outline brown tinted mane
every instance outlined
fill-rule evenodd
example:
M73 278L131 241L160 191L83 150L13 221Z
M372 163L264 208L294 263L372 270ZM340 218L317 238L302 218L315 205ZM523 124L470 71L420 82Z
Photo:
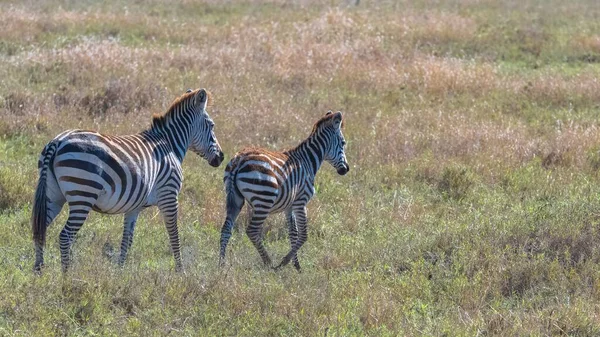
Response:
M328 114L324 116L315 123L311 132L311 135L315 133L321 126L331 122L332 121L335 114L331 113L333 114ZM342 128L344 124L344 123L342 118Z
M193 97L201 89L198 89L188 92L187 92L176 98L166 112L162 114L155 113L152 117L152 126L164 125L165 121L174 114L174 112L178 106L188 99ZM210 92L206 90L207 98L207 106L212 105L212 96Z
M304 143L319 130L320 127L332 121L334 117L334 116L333 112L332 114L328 114L319 119L313 126L312 130L308 138L295 147L288 149L287 149L282 152L289 152L294 150L298 148ZM341 127L343 127L344 123L342 117L342 123Z

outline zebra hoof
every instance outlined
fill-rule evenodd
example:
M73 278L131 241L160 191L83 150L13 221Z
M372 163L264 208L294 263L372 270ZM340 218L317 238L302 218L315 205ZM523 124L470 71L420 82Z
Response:
M42 269L46 268L45 267L45 266L42 262L41 264L37 264L33 267L33 271L35 275L41 276L42 274Z
M280 264L273 268L274 270L278 270L285 266L289 263L289 261L285 261L285 258Z
M287 255L283 258L281 262L277 267L278 268L286 266L288 263L289 265L290 259L291 261L291 256L289 256L289 254Z
M263 259L263 263L266 268L268 269L273 268L273 264L271 260L269 259Z

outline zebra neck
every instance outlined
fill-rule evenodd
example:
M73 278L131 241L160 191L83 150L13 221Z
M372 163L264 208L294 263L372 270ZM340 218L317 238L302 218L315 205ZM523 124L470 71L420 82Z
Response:
M160 135L165 139L170 146L173 152L180 162L182 162L185 156L190 143L191 135L190 128L189 126L191 123L185 121L181 118L169 118L164 124L155 126L152 127L151 131Z
M296 158L303 164L302 166L307 168L309 175L310 173L314 177L319 169L323 161L324 155L324 150L320 144L318 138L316 134L311 134L307 139L294 149L290 151L292 156Z

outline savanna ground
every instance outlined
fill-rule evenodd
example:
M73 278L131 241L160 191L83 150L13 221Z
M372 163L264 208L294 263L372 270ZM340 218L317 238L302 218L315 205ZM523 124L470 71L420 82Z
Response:
M600 60L600 4L595 0L423 1L307 1L179 1L154 0L97 2L48 0L0 3L0 335L327 335L447 335L600 335L600 326ZM224 219L223 166L216 170L191 152L184 161L185 181L181 196L180 229L186 274L175 274L165 228L154 207L141 214L129 259L122 270L115 265L122 229L122 217L94 214L79 233L74 248L74 268L64 276L60 270L58 234L67 218L64 210L48 231L47 267L41 277L31 273L34 259L29 220L37 172L37 157L45 143L65 128L84 128L119 134L136 133L149 125L152 113L163 112L177 95L197 86L210 89L216 101L209 111L216 123L216 133L228 158L247 144L276 149L293 146L308 134L313 123L329 109L344 111L351 173L341 178L326 164L316 179L318 194L309 205L309 238L299 255L305 270L299 275L291 266L275 273L262 267L257 253L242 231L231 239L228 268L217 268L219 231ZM288 240L282 215L270 218L266 244L276 262L288 251Z

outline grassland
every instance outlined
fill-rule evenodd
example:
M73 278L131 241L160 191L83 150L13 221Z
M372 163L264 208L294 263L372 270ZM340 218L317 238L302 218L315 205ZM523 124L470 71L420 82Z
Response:
M51 1L0 1L0 335L246 335L352 336L357 335L449 336L600 335L600 80L600 4L593 0L539 0L361 1L357 7L351 1L179 1L176 5L164 0ZM299 255L305 269L300 275L290 268L276 272L262 268L257 254L246 236L235 234L230 245L230 267L217 269L217 245L224 212L221 168L213 169L192 153L184 160L185 180L181 196L180 229L186 274L175 274L165 229L155 209L145 211L138 222L133 247L125 269L114 264L122 229L122 217L94 214L81 230L74 247L74 269L64 276L60 270L58 234L67 217L64 212L48 230L47 268L42 276L32 274L33 256L29 219L37 171L37 157L44 144L65 128L82 128L121 134L138 132L149 125L151 113L162 112L185 88L210 88L216 100L210 111L227 159L244 146L257 145L276 149L295 145L309 133L313 122L329 109L344 111L350 173L342 178L326 165L317 178L317 195L309 206L309 238ZM268 250L279 260L289 247L283 217L272 217L265 237Z

